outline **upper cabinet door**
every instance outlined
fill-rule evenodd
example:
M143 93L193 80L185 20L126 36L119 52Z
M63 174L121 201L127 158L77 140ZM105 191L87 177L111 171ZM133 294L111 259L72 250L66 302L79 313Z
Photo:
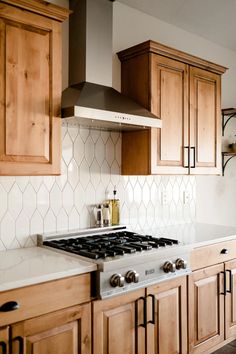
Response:
M151 135L151 160L151 167L152 173L188 174L188 147L188 65L181 62L158 55L151 54L151 111L156 115L162 119L162 129L153 129Z
M190 169L190 174L221 174L221 156L220 151L221 121L220 117L221 81L220 75L197 68L191 66L190 71L190 124L191 128L190 133L190 154L191 166L195 167Z
M0 175L27 175L60 174L60 109L61 87L61 35L59 22L43 16L0 3L1 7L0 22L0 139Z

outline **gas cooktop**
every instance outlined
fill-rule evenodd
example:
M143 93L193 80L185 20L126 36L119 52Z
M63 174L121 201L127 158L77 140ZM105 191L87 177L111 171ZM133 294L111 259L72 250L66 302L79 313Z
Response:
M135 232L129 231L124 227L119 226L115 227L101 229L97 228L78 231L64 234L38 235L38 245L52 249L58 252L68 253L75 257L79 257L97 264L96 281L96 292L99 297L104 298L145 286L176 276L187 274L192 270L188 267L190 247L182 244L176 239L161 237L150 235L143 235Z

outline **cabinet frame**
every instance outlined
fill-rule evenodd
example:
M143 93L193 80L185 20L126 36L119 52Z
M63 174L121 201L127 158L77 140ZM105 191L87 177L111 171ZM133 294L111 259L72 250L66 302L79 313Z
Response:
M163 129L166 116L167 131L171 121L170 117L175 116L173 106L177 109L176 113L180 122L181 113L183 117L182 127L183 131L182 143L180 145L180 138L171 133L171 139L164 142L162 147L162 138L164 130L158 129L122 133L122 174L126 175L171 174L221 174L221 164L220 141L221 132L220 115L220 99L221 95L220 78L227 68L152 41L147 41L117 53L121 62L122 74L122 92L161 118L160 113L163 113ZM197 109L206 109L208 118L208 124L210 128L213 115L215 132L211 132L211 144L207 151L209 161L200 161L199 157L204 155L204 150L207 146L206 138L202 147L198 143L198 138L193 130L192 126L196 129L195 121ZM176 71L182 66L183 71L182 96L183 104L177 94L180 90L180 82L179 89L171 96L176 101L172 107L168 102L162 108L162 102L157 102L161 96L160 90L162 86L169 85L170 91L172 86L171 81L175 82L174 75L174 66ZM195 93L195 74L205 73L205 84L208 83L209 95L202 95L202 101L196 103L199 107L194 107ZM172 145L172 152L178 151L179 157L174 159L169 157L166 159L161 157L161 149L169 154L168 147ZM173 69L172 75L161 78L157 66L164 66L166 71ZM138 164L135 155L140 159ZM214 106L209 108L210 102ZM183 105L183 113L180 112Z

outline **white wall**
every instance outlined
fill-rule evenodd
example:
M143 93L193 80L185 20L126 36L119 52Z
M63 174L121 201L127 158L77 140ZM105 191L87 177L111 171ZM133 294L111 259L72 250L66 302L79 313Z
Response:
M114 2L113 45L113 86L120 90L120 63L115 53L121 50L149 39L151 39L217 63L229 68L222 80L222 107L235 107L236 103L236 52L222 47L203 38L166 23L118 2ZM229 162L225 173L225 177L215 177L206 176L196 177L197 185L197 220L201 222L206 222L220 224L236 225L236 159ZM231 122L226 129L226 144L236 133L236 118L235 122Z

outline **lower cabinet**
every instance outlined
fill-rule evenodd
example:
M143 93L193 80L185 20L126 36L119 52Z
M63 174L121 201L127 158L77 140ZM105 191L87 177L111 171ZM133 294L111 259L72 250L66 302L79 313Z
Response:
M229 261L195 271L189 277L189 353L201 353L215 351L211 348L224 345L224 341L228 342L236 338L236 259Z
M228 339L232 338L232 340L236 338L236 261L234 258L234 260L226 262L225 261L225 265L226 287L227 285L225 300L225 333L226 339Z
M128 294L105 300L95 301L93 304L93 354L187 354L187 322L186 277L181 277Z
M11 325L8 332L8 327L0 330L0 353L3 354L9 353L8 349L11 347L11 353L16 354L91 354L91 304L85 304L72 307L45 315L30 319Z
M173 280L149 287L148 286L147 293L148 297L154 296L155 306L155 310L154 325L149 325L147 341L148 354L187 354L187 290L186 277L181 277Z
M220 264L195 271L189 277L189 301L188 305L189 317L189 353L203 353L215 346L224 340L224 275L225 277L224 268L224 264Z
M9 326L1 328L0 329L0 354L9 354Z
M145 328L144 307L145 303L141 299L145 300L145 290L143 289L134 292L105 300L101 300L93 302L93 354L145 354Z

